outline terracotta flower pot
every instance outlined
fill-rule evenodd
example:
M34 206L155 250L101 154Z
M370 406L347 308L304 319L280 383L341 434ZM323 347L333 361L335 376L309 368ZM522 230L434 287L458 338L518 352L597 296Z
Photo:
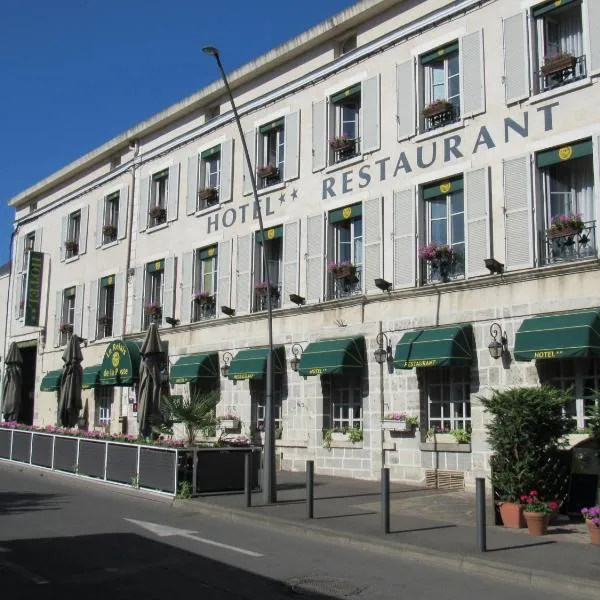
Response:
M547 532L548 526L550 519L550 513L530 512L525 511L524 514L528 530L530 535L537 536L545 535Z
M500 513L504 526L508 528L524 528L526 524L523 514L523 505L517 503L503 502L499 504Z
M590 543L594 545L600 545L600 526L594 524L591 520L586 520L590 536Z

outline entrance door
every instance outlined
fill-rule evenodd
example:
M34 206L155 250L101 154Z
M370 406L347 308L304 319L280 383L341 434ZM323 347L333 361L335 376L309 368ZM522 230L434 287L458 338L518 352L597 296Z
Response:
M21 396L21 407L19 417L19 422L29 425L33 425L34 407L35 383L37 350L37 346L19 348L23 359L23 380Z

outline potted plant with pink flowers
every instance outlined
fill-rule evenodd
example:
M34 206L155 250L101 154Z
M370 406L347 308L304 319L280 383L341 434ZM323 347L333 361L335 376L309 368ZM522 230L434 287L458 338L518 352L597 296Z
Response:
M596 545L600 545L600 505L597 505L581 509L581 512L586 522L590 536L590 543Z
M574 68L577 58L570 53L563 52L550 55L544 57L544 63L541 69L542 73L547 76L568 69Z
M527 494L519 496L523 507L523 514L525 518L530 535L538 536L546 534L552 510L548 505L548 503L542 500L536 490L532 490Z
M348 278L354 275L356 271L356 267L349 261L342 261L338 262L334 261L330 261L327 266L328 270L332 275L336 279L343 279Z
M551 222L549 233L550 237L556 237L561 236L574 235L581 232L584 227L584 223L581 218L581 215L576 213L570 213L555 216Z

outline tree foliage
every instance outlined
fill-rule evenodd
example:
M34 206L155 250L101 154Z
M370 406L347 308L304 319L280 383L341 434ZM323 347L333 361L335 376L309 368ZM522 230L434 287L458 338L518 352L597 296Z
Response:
M207 435L216 428L216 424L215 409L220 397L218 389L209 391L201 391L187 398L180 396L163 397L163 401L167 420L173 423L182 423L184 427L186 435L186 441L189 446L194 444L197 435L200 431Z

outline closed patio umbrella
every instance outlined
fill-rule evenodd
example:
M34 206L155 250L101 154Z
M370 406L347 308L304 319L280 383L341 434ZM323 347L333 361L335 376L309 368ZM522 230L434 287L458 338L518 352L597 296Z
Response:
M160 417L161 380L160 369L162 349L156 323L152 323L149 328L145 339L140 350L142 357L140 368L138 400L138 426L140 435L147 437L151 435L152 427Z
M80 339L77 335L72 335L63 354L62 359L64 363L60 391L58 411L59 422L65 427L73 427L77 424L79 413L82 407L81 395L83 371L81 364L83 358L80 347Z
M2 413L6 421L17 421L19 416L20 408L23 373L23 361L22 356L15 342L10 345L5 361L5 370L3 386L2 403Z

